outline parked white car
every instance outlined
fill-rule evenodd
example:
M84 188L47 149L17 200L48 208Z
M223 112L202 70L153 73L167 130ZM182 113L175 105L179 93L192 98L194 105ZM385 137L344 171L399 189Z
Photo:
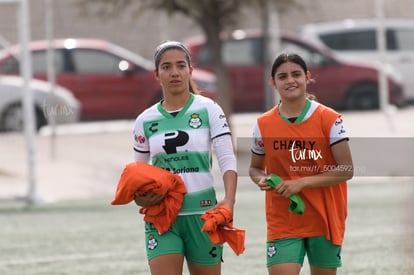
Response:
M377 49L376 37L376 33L379 23L378 19L372 18L370 19L349 19L338 21L324 22L304 25L300 31L300 36L332 50L341 57L354 60L372 60L385 62L389 64L400 71L405 87L405 94L407 101L414 102L414 78L411 73L414 72L414 20L404 19L393 19L387 18L382 21L386 34L386 50L383 58Z
M54 117L56 124L74 123L79 121L81 106L78 100L74 97L70 91L60 86L56 85L53 94L51 92L50 83L34 79L29 82L30 89L33 94L33 98L36 118L36 130L51 122L52 117ZM24 83L22 78L18 76L0 76L0 131L22 131L24 123L24 114L22 106L23 88Z

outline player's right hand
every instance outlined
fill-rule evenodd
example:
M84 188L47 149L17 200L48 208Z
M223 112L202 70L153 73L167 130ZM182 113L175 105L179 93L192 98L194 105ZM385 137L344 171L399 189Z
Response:
M137 193L135 193L135 197L134 199L135 203L139 206L144 207L155 205L160 203L164 198L164 196L153 192L148 192L146 193L141 195Z

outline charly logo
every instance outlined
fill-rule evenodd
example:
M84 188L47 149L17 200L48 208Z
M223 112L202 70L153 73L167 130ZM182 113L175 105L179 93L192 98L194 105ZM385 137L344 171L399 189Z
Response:
M202 124L202 121L199 115L200 114L194 113L191 116L191 117L189 121L189 126L195 129L199 128Z

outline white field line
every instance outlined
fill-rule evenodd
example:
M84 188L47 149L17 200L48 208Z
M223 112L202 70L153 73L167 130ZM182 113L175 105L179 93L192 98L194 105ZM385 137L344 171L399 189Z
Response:
M21 259L6 260L0 261L0 266L22 265L33 264L49 263L54 262L59 262L72 261L88 259L93 259L108 258L117 256L122 257L131 255L135 255L138 253L135 251L128 252L124 251L120 251L116 252L103 252L89 253L69 254L54 256L49 256L33 258Z

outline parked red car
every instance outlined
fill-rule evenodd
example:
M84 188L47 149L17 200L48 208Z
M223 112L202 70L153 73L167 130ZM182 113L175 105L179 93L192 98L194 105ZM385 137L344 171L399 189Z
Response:
M286 50L297 53L304 58L315 82L307 86L309 91L315 95L321 103L339 109L369 109L378 108L379 104L378 71L374 64L365 64L341 60L326 49L322 49L299 38L295 35L281 34L280 40L281 50L272 52L276 54L282 50ZM224 62L227 66L232 88L233 106L235 112L262 111L266 108L264 103L265 93L264 78L270 78L269 72L264 70L262 45L264 40L259 31L246 31L238 30L227 36L223 36L223 54ZM192 37L185 42L191 53L194 66L211 71L213 70L211 51L206 47L204 37ZM389 70L387 74L389 87L390 102L398 106L403 106L405 102L402 82L398 73Z
M53 41L57 84L70 90L82 105L81 120L97 120L134 118L145 109L162 98L161 87L153 74L154 66L152 62L124 48L106 41L90 39L61 39ZM48 41L35 41L28 44L32 53L33 73L33 78L47 80L47 72L46 57L48 45ZM20 47L17 45L0 51L0 74L19 74L19 53ZM213 97L215 92L215 75L208 72L196 69L193 72L193 79L206 96Z

